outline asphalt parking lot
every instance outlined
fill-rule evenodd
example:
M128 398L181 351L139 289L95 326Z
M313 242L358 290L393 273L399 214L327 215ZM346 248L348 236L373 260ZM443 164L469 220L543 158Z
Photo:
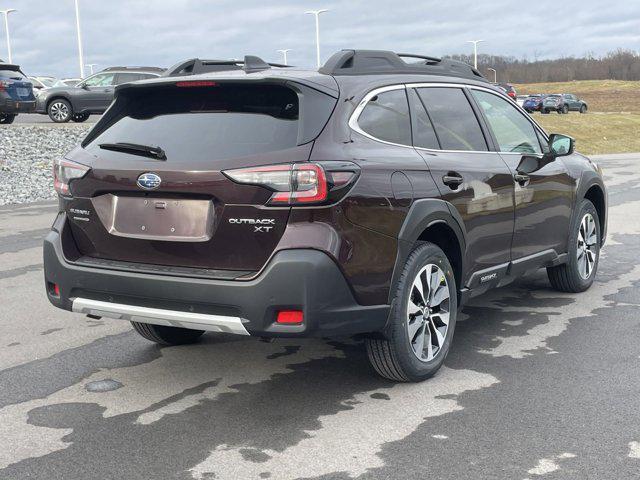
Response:
M344 339L262 342L253 338L207 335L201 345L160 348L135 335L127 324L112 320L94 320L52 308L43 293L41 242L58 208L51 202L0 208L0 479L352 479L636 479L640 477L640 263L640 154L598 158L605 171L610 203L609 234L594 287L582 295L561 294L551 290L544 271L479 298L463 310L445 368L432 380L419 384L394 384L374 376L361 345Z

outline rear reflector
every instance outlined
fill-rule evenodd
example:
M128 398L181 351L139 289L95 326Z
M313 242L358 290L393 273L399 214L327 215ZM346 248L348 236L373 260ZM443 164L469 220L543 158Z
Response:
M202 87L217 86L217 83L212 81L181 81L176 83L177 88L178 87L184 88L195 87Z
M279 311L277 316L276 323L283 324L301 324L303 321L303 312L299 310L282 310L284 311Z

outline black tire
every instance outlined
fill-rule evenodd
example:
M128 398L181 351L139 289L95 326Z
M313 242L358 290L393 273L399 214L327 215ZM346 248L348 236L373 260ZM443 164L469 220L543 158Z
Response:
M587 106L583 104L580 108L579 112L582 114L588 113L587 112L588 108Z
M84 113L80 114L77 114L73 115L72 120L73 122L80 123L84 122L89 118L90 114L88 113Z
M197 342L204 333L204 331L198 330L194 330L176 327L154 325L150 324L134 322L131 323L136 332L146 339L161 345L178 345L191 344Z
M601 241L601 236L599 219L597 211L593 204L588 200L584 199L580 204L578 212L571 226L571 231L568 243L568 260L565 264L554 267L548 267L547 270L548 277L553 288L562 292L577 293L587 290L592 284L596 275L598 266ZM578 259L579 251L579 247L578 242L581 224L584 218L587 214L591 215L595 223L595 232L596 238L593 247L595 254L595 260L592 268L587 278L580 274L580 263Z
M55 99L51 101L47 108L47 112L51 120L57 123L65 123L70 121L73 117L73 110L71 104L67 100L63 99Z
M8 125L13 123L17 115L12 114L8 114L4 115L0 114L0 124Z
M417 382L422 381L434 375L442 365L449 351L455 328L457 310L456 283L451 264L442 250L432 243L423 243L415 248L409 256L396 286L393 306L390 315L390 324L385 338L377 337L367 338L365 342L369 359L376 372L383 377L397 382ZM448 288L449 297L448 302L449 322L441 348L430 361L419 359L413 348L409 334L408 302L413 289L414 282L423 268L429 264L437 266L444 275Z
M549 110L545 109L542 109L541 112L541 114L549 114Z
M569 109L568 105L564 105L562 108L562 109L561 113L563 114L567 114L569 113Z

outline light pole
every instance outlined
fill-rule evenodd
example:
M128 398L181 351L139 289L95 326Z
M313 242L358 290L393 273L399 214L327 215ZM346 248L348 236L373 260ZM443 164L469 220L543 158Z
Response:
M6 33L6 39L8 55L8 63L12 64L12 57L10 41L9 26L8 19L9 13L16 12L18 11L15 9L7 9L5 10L0 10L0 13L4 14L5 27Z
M284 65L288 65L287 60L287 53L292 50L290 49L280 49L276 51L283 54L283 61Z
M318 69L321 65L320 54L320 46L319 23L319 18L320 14L328 11L328 9L322 9L318 10L314 10L305 12L305 14L310 14L315 16L316 34L316 53L317 65Z
M93 75L94 71L94 66L97 66L97 64L87 64L84 66L89 67L90 71L90 75Z
M74 0L75 2L76 23L77 31L77 37L78 47L79 61L81 79L85 77L84 71L83 52L81 34L80 24L79 5L79 0Z
M484 40L469 40L471 41L467 41L467 43L473 43L474 45L474 68L477 69L477 47L478 43L484 42Z
M492 83L497 83L497 73L495 69L491 68L487 68L487 70L492 71L494 75L494 82Z

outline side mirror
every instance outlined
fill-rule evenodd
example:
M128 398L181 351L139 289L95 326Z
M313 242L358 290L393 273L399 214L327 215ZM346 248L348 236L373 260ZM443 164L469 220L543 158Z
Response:
M518 173L525 174L529 174L539 170L551 163L558 157L570 155L574 152L575 141L571 137L559 134L551 134L549 137L549 147L550 151L541 155L534 155L528 154L523 156L516 169Z
M85 83L84 83L80 85L76 85L79 87L85 90L89 90L89 86Z
M556 157L566 156L571 155L574 151L575 146L575 142L573 138L565 135L559 134L551 134L549 137L550 154Z

